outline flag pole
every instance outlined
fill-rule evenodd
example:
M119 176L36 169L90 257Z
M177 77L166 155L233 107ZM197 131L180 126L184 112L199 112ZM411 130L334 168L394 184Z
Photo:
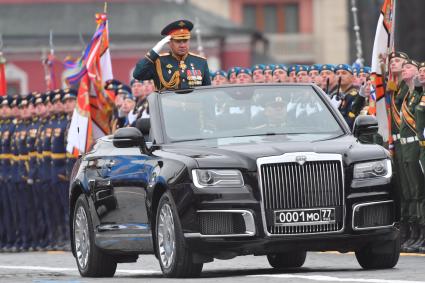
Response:
M104 5L104 14L107 14L107 2L105 2Z

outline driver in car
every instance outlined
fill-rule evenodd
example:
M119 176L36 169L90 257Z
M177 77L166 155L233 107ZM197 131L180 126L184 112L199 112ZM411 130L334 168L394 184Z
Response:
M286 117L287 111L287 104L281 96L269 95L264 95L263 102L264 110L253 117L253 124L258 126L254 127L257 129L270 128L281 128L285 126L287 121Z

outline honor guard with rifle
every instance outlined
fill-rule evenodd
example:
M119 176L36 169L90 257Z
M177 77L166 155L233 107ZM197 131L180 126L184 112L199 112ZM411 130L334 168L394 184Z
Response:
M191 34L190 32L193 28L193 23L187 20L181 20L170 23L160 33L165 37L154 46L137 64L133 73L134 78L140 80L146 80L153 79L157 90L160 91L172 89L184 89L207 85L211 84L209 67L206 58L196 54L189 52ZM167 53L161 54L160 51L168 43L171 50Z
M421 62L419 66L419 74L418 79L422 87L420 103L416 107L415 111L416 129L418 135L420 151L419 160L423 178L425 184L425 91L425 62ZM421 253L425 253L425 200L424 191L422 191L422 195L420 192L419 204L420 224L421 233L419 238L413 246L412 249Z
M353 85L354 78L352 70L350 66L346 64L338 64L335 69L336 76L338 77L339 82L337 91L334 98L341 101L339 108L340 111L350 128L352 128L355 119L360 113L363 107L365 100L365 98L359 95L357 89Z
M402 78L405 83L403 92L405 93L401 107L400 137L402 160L402 164L401 168L405 173L407 177L407 184L402 188L408 190L403 193L409 209L409 218L410 234L408 239L402 246L402 250L409 252L415 252L418 248L414 245L420 237L422 232L425 232L421 229L423 220L419 209L419 205L424 196L425 190L425 186L422 171L420 167L419 160L420 149L415 117L415 108L421 102L422 92L422 88L415 88L415 80L418 74L418 63L410 59L404 62L402 68Z

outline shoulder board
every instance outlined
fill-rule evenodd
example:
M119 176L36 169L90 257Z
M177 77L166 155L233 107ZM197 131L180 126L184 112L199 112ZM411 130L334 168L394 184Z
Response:
M358 93L356 89L351 89L348 93L353 96L357 95Z
M201 56L201 55L190 52L189 53L190 55L201 58L205 60L207 60L206 57Z
M170 55L170 53L168 52L166 53L160 53L159 56L162 57Z
M421 102L425 102L425 95L423 95L421 99Z

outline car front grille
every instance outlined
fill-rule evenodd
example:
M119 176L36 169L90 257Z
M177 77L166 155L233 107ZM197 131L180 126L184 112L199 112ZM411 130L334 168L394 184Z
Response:
M307 161L301 165L296 162L284 162L259 164L260 174L260 182L267 232L273 235L324 233L339 231L343 228L344 220L343 214L344 208L343 176L341 162L340 160L317 160L315 161ZM314 208L335 208L336 220L334 223L319 223L315 224L307 223L294 223L294 225L275 225L273 218L273 211L295 209L312 209Z

